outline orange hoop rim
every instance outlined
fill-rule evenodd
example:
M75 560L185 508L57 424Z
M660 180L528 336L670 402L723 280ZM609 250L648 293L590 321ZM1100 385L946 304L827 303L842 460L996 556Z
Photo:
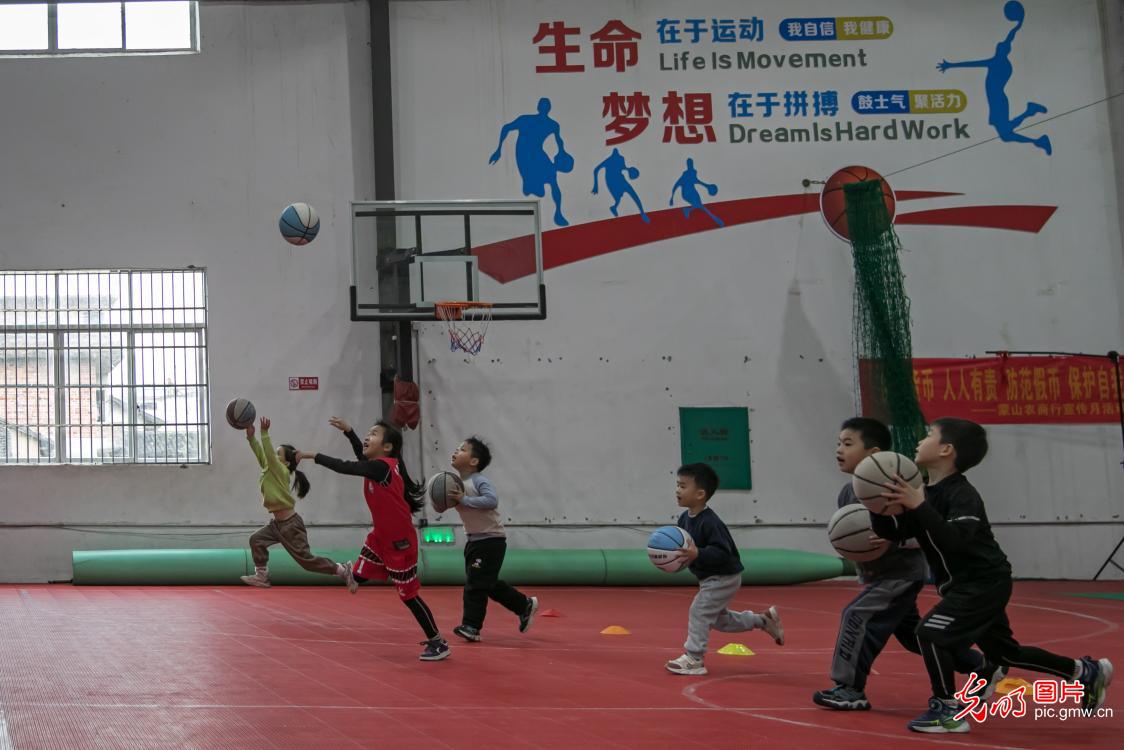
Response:
M462 320L466 310L477 308L490 312L494 303L477 301L439 301L434 303L435 311L435 317L439 320Z

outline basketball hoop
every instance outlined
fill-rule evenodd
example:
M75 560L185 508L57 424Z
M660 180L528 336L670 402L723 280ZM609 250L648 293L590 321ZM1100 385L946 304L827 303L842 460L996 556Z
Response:
M482 348L489 324L492 319L492 304L485 302L444 301L435 303L435 317L446 322L446 326L449 336L451 352L459 350L474 356L478 354Z

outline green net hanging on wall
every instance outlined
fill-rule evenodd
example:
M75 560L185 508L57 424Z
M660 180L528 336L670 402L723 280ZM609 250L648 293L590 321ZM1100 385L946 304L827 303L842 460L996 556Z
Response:
M844 185L848 232L852 246L855 275L853 330L855 354L859 362L861 387L869 391L863 401L871 405L870 415L884 419L891 427L894 450L912 457L916 443L924 434L925 422L918 401L913 378L909 299L906 294L899 259L900 243L893 229L883 196L882 180L870 180Z

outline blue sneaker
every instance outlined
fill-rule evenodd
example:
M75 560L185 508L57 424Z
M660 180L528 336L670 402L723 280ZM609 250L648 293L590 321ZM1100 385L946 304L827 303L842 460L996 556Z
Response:
M1112 682L1113 672L1113 665L1106 657L1095 661L1090 656L1086 656L1081 659L1083 670L1081 681L1084 687L1084 693L1081 705L1083 709L1094 711L1103 704L1108 686Z
M931 696L928 711L908 723L908 730L925 733L965 733L971 730L966 718L958 719L954 717L964 708L956 701L948 702Z
M426 646L425 650L419 655L419 659L425 661L436 661L445 659L450 655L451 651L446 641L442 637L438 636L432 639L420 642Z

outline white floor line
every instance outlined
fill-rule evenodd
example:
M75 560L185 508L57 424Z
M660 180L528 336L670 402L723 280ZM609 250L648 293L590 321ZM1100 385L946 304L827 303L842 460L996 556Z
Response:
M13 750L14 748L8 730L7 720L1 704L0 707L0 750Z
M890 733L841 727L836 724L820 724L773 716L761 711L771 709L744 709L729 707L726 711L755 718L819 730L825 732L838 732L890 739L900 743L906 741L930 744L938 743L945 748L964 744L950 741L947 735L934 738L911 733L903 727L901 733L895 734ZM697 695L698 689L709 684L727 680L763 677L784 678L790 675L779 673L765 674L739 675L709 679L687 686L682 692L683 696L692 701L709 708L721 709L724 708ZM996 745L970 741L970 748L991 748L995 750L1032 750L1025 747Z
M434 705L382 705L280 704L276 703L262 704L156 703L104 703L44 701L13 703L13 707L30 709L43 708L95 709L164 710L188 709L193 710L269 710L278 708L308 710L378 711L433 713ZM717 713L737 711L807 712L822 713L824 709L814 706L711 706L699 703L700 705L655 707L651 706L621 706L615 707L579 706L503 706L503 711L556 712L612 712L616 713L633 712L662 712ZM442 703L439 709L458 711L488 711L497 709L494 704L476 705L454 705ZM901 706L881 709L890 712L897 711L906 712L912 707Z

